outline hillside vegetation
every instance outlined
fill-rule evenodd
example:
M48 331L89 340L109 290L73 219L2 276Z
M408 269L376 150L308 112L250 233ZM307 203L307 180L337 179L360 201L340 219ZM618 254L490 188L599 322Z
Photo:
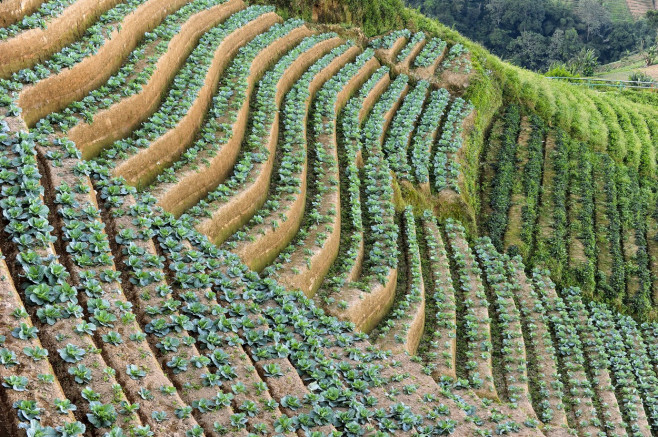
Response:
M627 0L604 0L407 0L407 4L459 31L464 35L481 43L493 53L517 65L537 71L547 71L553 64L566 64L578 74L591 76L590 70L579 66L590 52L594 60L604 64L619 60L628 53L635 53L645 49L655 43L655 33L645 16L647 11L655 8L651 0Z
M426 436L654 436L658 429L658 325L654 322L656 122L653 94L599 93L548 80L505 63L455 32L394 2L299 3L251 6L240 0L50 0L39 3L7 0L11 8L0 39L0 434L10 436Z

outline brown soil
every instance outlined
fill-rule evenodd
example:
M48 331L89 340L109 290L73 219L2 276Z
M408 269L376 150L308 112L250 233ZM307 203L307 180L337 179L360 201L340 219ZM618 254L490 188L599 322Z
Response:
M271 359L261 360L255 363L256 368L261 378L266 381L270 392L275 400L280 403L282 398L286 396L294 396L301 400L309 393L297 371L287 359L276 358L278 359ZM282 412L290 417L294 417L300 414L310 414L312 410L309 405L304 405L303 407L295 410L288 409L282 407ZM274 377L266 377L264 367L269 364L278 364L283 374L282 376ZM313 429L313 431L321 431L325 433L329 433L336 430L332 425L328 425L319 429ZM299 437L306 437L305 431L300 429L297 433Z
M533 287L522 268L517 264L512 262L513 273L517 280L518 288L514 289L516 301L521 309L521 319L524 329L526 344L528 351L528 361L533 363L537 370L534 374L530 374L531 382L536 379L535 385L542 384L548 391L547 401L553 413L552 419L544 425L550 425L558 429L567 428L567 420L562 398L557 395L553 383L560 378L558 365L547 322L542 304L533 291Z
M411 67L412 63L423 48L427 44L427 39L424 39L416 44L407 57L396 65L396 69L401 73L409 74Z
M375 103L390 84L390 76L387 74L381 78L379 82L373 87L367 97L364 99L363 104L358 116L359 122L363 123ZM365 255L364 251L365 247L363 232L361 230L359 240L360 241L356 259L354 260L354 264L348 274L346 279L348 283L356 281L361 273ZM357 168L362 168L364 165L361 149L357 151L356 162Z
M403 36L402 36L396 40L390 49L386 50L382 49L376 50L376 54L384 63L391 64L395 64L394 60L398 53L407 43L407 39Z
M439 54L435 60L430 66L422 68L416 68L411 72L413 76L417 79L430 81L434 81L435 79L436 72L448 51L447 45L443 51Z
M307 165L305 161L303 170L299 177L301 181L300 192L291 197L292 200L282 202L280 209L275 213L277 221L280 213L285 213L286 219L278 222L278 226L275 230L269 221L250 230L251 234L255 236L254 241L240 242L233 252L239 255L243 261L253 270L259 271L269 264L278 254L281 250L287 246L299 228L305 208L307 173ZM311 94L306 103L306 119L314 95L331 75L320 75L315 77L310 86ZM334 60L332 64L340 68L347 63L352 61L360 51L357 47L352 47L343 54Z
M60 110L70 103L83 97L90 91L104 83L122 64L126 56L134 49L145 33L153 29L169 14L184 5L189 0L168 0L165 6L161 0L150 0L140 6L123 20L121 24L121 30L114 29L109 37L98 51L75 65L23 89L19 95L19 104L23 111L23 117L28 125L32 126L41 118L52 112Z
M476 265L475 258L463 232L458 232L455 237L450 243L454 251L464 255L466 265L464 271L468 273L469 279L468 290L465 291L461 297L457 295L457 299L461 298L472 301L471 307L466 311L473 314L478 321L478 338L474 341L481 342L487 342L491 345L491 331L488 304L481 278L473 272ZM496 400L499 398L494 384L491 351L485 358L480 355L475 355L472 359L478 364L472 372L476 372L483 381L482 386L474 391L478 396ZM480 346L476 346L474 350L479 350Z
M596 368L592 368L591 372L596 380L592 380L592 387L599 402L600 415L606 418L605 420L614 426L606 428L613 434L621 436L626 435L626 430L609 370L607 366L598 364ZM580 334L586 361L590 363L605 363L608 358L599 353L600 341L600 336L595 336L594 331L596 328L589 323L587 311L570 312L574 317L576 326Z
M347 309L340 309L336 303L330 306L324 306L325 312L342 320L353 322L356 330L368 333L387 315L394 301L397 276L397 269L390 269L384 284L374 282L370 285L369 290L365 292L359 289L350 286L343 289L337 294L333 295L336 302L347 302Z
M410 86L406 84L398 99L384 115L383 117L384 123L381 128L381 134L379 140L379 146L383 145L390 125L391 124L396 113L402 104L406 96L409 91Z
M657 9L655 3L651 0L626 0L626 3L631 13L636 20L644 16L648 11Z
M174 354L160 355L155 345L159 340L152 336L147 338L152 341L151 347L145 342L131 343L131 347L125 347L125 344L113 345L102 340L102 336L112 331L116 331L126 340L132 333L143 331L135 320L112 327L98 326L95 335L96 343L102 345L101 354L112 369L125 369L128 364L135 364L148 371L145 377L138 380L131 379L124 371L117 371L117 378L120 382L127 397L133 402L140 402L143 408L138 411L144 423L148 423L152 427L160 426L147 412L152 411L166 411L171 419L175 418L175 408L171 405L184 403L177 393L167 397L159 391L159 387L172 384L162 370ZM65 159L60 166L53 166L51 161L43 157L41 161L51 187L57 187L63 184L74 186L80 182L90 187L89 194L72 193L81 208L88 206L97 207L95 192L88 177L75 177L73 169L78 159ZM138 292L129 280L124 280L124 290L119 283L105 283L101 285L106 296L112 294L114 302L129 302L126 293L132 292L133 309L136 315L143 321L145 301L136 295L147 290L140 288ZM83 272L94 271L91 267L84 268L77 265L66 250L62 250L61 260L71 274L72 284L82 290L81 277ZM186 429L197 424L194 420L181 420L177 418L172 422L168 421L167 425L171 431ZM147 388L155 395L152 400L142 400L138 393L143 386ZM58 218L50 221L57 230L63 229L64 222ZM120 320L122 313L117 306L108 310ZM81 292L78 296L82 306L87 308L87 296ZM60 207L49 200L50 210L57 214ZM42 158L47 150L41 148L39 153ZM53 194L53 190L46 190L47 197ZM207 426L207 430L212 430L212 420ZM179 389L182 395L182 384L176 384ZM110 265L109 269L116 270L116 265ZM188 371L184 377L188 378L192 375ZM158 356L158 361L153 357ZM210 392L205 395L215 394ZM174 376L174 382L178 382Z
M501 301L496 307L504 306L509 316L507 331L502 339L502 346L510 349L511 355L503 359L506 391L509 398L514 397L520 408L523 410L531 417L537 418L531 400L528 376L527 361L528 363L528 351L525 344L519 310L512 294L504 296L494 296ZM509 278L512 284L517 283L517 278L513 277ZM501 311L497 310L500 318ZM510 368L506 367L509 363Z
M229 0L229 1L198 13L182 24L178 34L173 37L168 44L167 51L158 59L153 73L148 83L144 84L140 92L127 98L121 100L110 107L95 114L91 124L81 122L69 130L67 134L68 138L75 142L77 147L81 150L83 159L89 159L95 156L106 146L114 141L127 136L145 119L155 111L160 103L167 86L204 33L224 20L229 16L245 7L243 0Z
M460 94L468 88L470 81L476 74L475 69L472 69L470 73L456 72L451 69L447 69L438 73L439 77L439 82L441 86L456 94ZM466 58L470 60L470 54Z
M443 318L439 321L446 324L439 324L433 333L429 333L433 341L437 341L441 346L448 342L447 353L448 357L443 356L443 352L439 352L437 359L434 363L436 367L432 375L435 380L439 380L441 376L447 376L456 379L456 349L457 345L456 328L455 294L451 276L450 267L442 237L436 224L429 222L423 222L425 233L433 235L438 245L435 252L429 252L425 255L429 258L431 283L436 288L429 290L430 297L435 292L443 291L445 298L446 308L439 310L443 314L447 313L451 314L448 319ZM436 290L439 286L442 290Z
M322 203L318 208L321 216L327 216L330 211L334 211L332 223L323 223L310 231L302 246L293 255L291 260L286 264L284 272L279 275L279 282L287 286L291 289L298 289L304 292L307 296L312 297L316 292L328 271L337 257L340 244L341 225L339 175L337 147L337 126L334 120L332 136L321 136L314 140L324 145L325 150L331 150L332 157L335 164L333 168L325 169L325 174L323 180L317 182L319 186L331 186L332 181L336 181L335 189L328 192L322 199ZM374 56L368 61L342 89L337 96L334 109L336 115L335 119L353 93L381 66ZM321 233L326 233L327 237L321 247L317 247L316 241ZM312 248L313 254L307 255L302 248ZM307 266L307 256L310 256L310 267ZM294 269L298 269L299 273L294 273Z
M276 111L268 137L262 140L267 141L268 159L265 163L255 166L252 172L257 175L253 178L248 178L247 184L226 202L213 202L210 206L211 216L197 224L197 230L207 236L212 241L219 244L248 221L253 214L262 206L267 197L270 179L273 168L279 131L279 111ZM318 44L298 57L282 76L277 85L276 106L280 108L284 96L299 78L312 64L329 51L342 43L341 38L333 38ZM320 75L330 77L339 68L337 64L331 64ZM166 208L176 215L179 211Z
M74 381L73 376L68 373L69 365L62 360L57 350L63 346L57 338L61 335L67 336L70 342L86 350L97 350L96 344L90 335L81 335L72 340L70 336L79 320L75 318L58 319L53 325L45 325L41 323L36 315L36 306L26 308L35 327L39 329L39 339L44 348L48 350L54 374L58 379L67 398L79 406L75 417L84 417L89 412L88 403L82 399L80 391L82 387ZM108 366L102 355L87 353L76 363L84 365L91 370L91 376L94 381L94 388L99 394L102 402L108 403L114 401L126 400L123 390L117 391L113 389L113 385L118 383L114 376L107 375L102 371ZM14 280L24 275L24 271L13 256L8 264L11 275ZM44 258L51 257L55 259L58 255L53 244L47 247L38 249L34 252ZM28 130L21 119L11 118L7 120L10 127L19 130ZM15 244L4 244L10 248L8 252L3 246L3 253L15 253L16 248ZM142 424L138 418L134 418L133 424L138 425ZM52 186L44 185L45 190L51 190ZM12 152L8 157L12 158ZM102 430L98 430L99 436Z
M0 78L8 78L13 72L26 68L30 68L80 37L89 26L103 13L118 4L120 0L78 0L68 7L57 17L51 20L45 30L37 27L20 33L14 37L0 42Z
M384 350L390 350L396 353L407 353L411 355L415 354L423 334L425 326L425 307L425 288L422 279L422 272L417 272L421 277L420 292L421 296L421 300L412 304L410 308L404 313L411 316L411 321L405 318L398 319L397 324L383 337L381 337L375 341L375 345ZM406 329L403 336L404 340L401 344L396 337L400 335L399 329ZM411 293L411 287L408 287L407 293ZM418 265L420 265L420 259L417 259ZM408 264L411 269L411 260Z
M44 0L6 0L0 3L0 27L7 27L17 22L22 20L22 18L38 10Z
M41 414L41 425L46 426L57 427L74 420L72 413L62 414L56 411L52 406L52 399L65 399L65 395L57 378L52 384L38 383L38 374L54 374L51 364L49 359L34 361L23 358L23 347L43 347L38 339L20 340L11 335L6 335L17 326L16 320L12 314L15 309L24 307L20 297L15 287L5 260L0 259L0 332L5 333L5 340L3 347L13 351L20 361L19 365L11 367L5 366L0 366L0 379L4 381L8 376L26 376L30 382L25 392L4 389L0 391L0 399L3 405L11 405L15 402L25 399L34 399L44 410ZM0 418L5 419L5 426L12 431L12 435L20 435L18 427L19 423L18 417L10 412ZM24 319L25 323L31 326L30 319Z
M391 81L390 75L386 74L379 81L371 90L367 97L364 99L362 107L358 115L358 119L360 123L364 122L367 116L376 102L388 87Z
M205 77L204 84L191 107L175 127L149 144L147 148L139 150L136 154L126 159L117 161L113 170L113 176L123 176L129 184L135 186L145 186L153 180L162 169L176 160L191 143L199 129L205 114L217 89L219 83L218 79L224 70L228 66L239 49L275 23L282 20L279 16L273 12L262 15L224 38L215 51L212 63Z
M220 149L211 153L201 152L194 162L176 171L177 183L157 184L152 193L158 200L158 204L168 211L172 211L177 215L191 207L226 179L232 169L239 154L247 126L251 101L251 96L256 83L273 62L311 33L307 27L303 26L294 30L271 44L255 57L250 67L245 99L230 130L232 134L226 143L222 145ZM217 120L220 124L228 121L230 114L225 114Z
M569 393L571 398L580 413L577 416L573 410L567 413L571 415L572 422L583 435L598 435L602 430L598 427L594 425L598 420L592 397L577 382L589 381L584 369L584 363L577 363L570 354L563 354L562 358L565 369L569 369L565 384L564 392ZM558 295L553 283L548 280L546 286L541 291L544 296L543 300L547 309L547 314L550 318L554 316L561 319L557 303L559 299ZM576 385L568 383L575 380ZM637 422L641 421L640 417Z

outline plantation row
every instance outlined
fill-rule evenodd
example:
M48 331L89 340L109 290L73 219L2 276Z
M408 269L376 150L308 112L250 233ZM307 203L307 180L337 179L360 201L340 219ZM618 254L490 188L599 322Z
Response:
M578 288L558 291L543 270L528 278L520 259L501 255L495 248L507 235L475 240L457 220L437 221L433 211L405 206L399 190L401 183L436 198L464 186L459 161L473 105L439 86L438 68L470 65L463 46L403 30L374 40L365 48L334 33L317 33L297 19L282 20L270 6L249 6L239 0L44 2L8 28L1 41L0 97L1 291L0 373L3 435L106 436L295 435L565 435L572 429L580 435L650 435L658 429L656 405L658 328L615 318L605 305L583 305ZM519 131L527 132L527 175L520 189L514 176L495 172L497 195L513 205L525 193L541 208L542 190L530 169L542 166L544 127L510 110L505 119L510 140L496 157L515 160ZM610 218L620 232L644 213L620 211ZM635 194L635 179L619 179L612 172L611 187ZM508 223L516 219L498 206L491 216ZM61 25L73 19L84 29L70 33ZM566 164L583 152L568 143ZM608 174L615 162L602 160L598 171ZM603 343L602 328L614 332L614 342ZM623 258L630 253L626 241L616 246ZM49 43L27 48L32 38L41 38ZM619 195L612 189L609 202L620 205ZM590 208L578 191L581 210ZM541 223L540 211L526 214Z
M650 167L655 161L653 147L640 153L647 156L637 169L630 165L616 163L610 152L597 151L560 130L548 129L539 116L532 114L524 115L518 106L509 106L502 117L493 126L483 168L482 217L488 216L483 223L495 246L521 255L533 265L543 265L551 269L556 281L562 285L580 286L588 296L596 296L618 307L625 307L642 317L650 316L656 300L656 242L655 238L656 188ZM652 142L647 130L647 144Z
M413 33L407 29L402 29L374 39L369 42L369 46L377 51L382 60L393 67L396 72L410 75L419 80L432 80L436 78L445 79L444 72L465 75L470 74L472 69L468 51L461 43L456 43L449 46L447 42L437 37L428 39L424 32Z

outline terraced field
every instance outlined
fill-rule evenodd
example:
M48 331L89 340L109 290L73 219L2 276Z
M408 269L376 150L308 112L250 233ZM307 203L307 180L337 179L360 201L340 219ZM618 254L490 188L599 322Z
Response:
M622 231L649 212L610 214L605 208L637 194L638 176L609 171L617 164L607 155L587 151L512 106L494 128L500 137L499 152L485 159L513 160L518 149L528 175L521 187L507 185L502 172L488 171L493 196L508 196L514 212L522 198L550 212L529 217L498 208L490 216L510 223L507 231L476 239L456 219L438 220L432 207L418 208L404 198L400 187L441 203L461 196L463 149L476 108L462 96L474 74L468 50L461 44L407 29L369 40L353 41L297 19L284 20L270 7L244 4L241 0L133 0L121 1L52 0L44 2L8 2L0 31L0 381L0 434L9 436L394 435L650 436L658 433L658 324L639 324L601 304L590 303L576 286L558 290L546 271L526 269L521 258L498 252L502 243L524 248L554 243L549 235L527 227L528 220L545 232L558 232L556 204L573 204L561 221L582 220L584 210L607 217L595 225ZM619 274L635 278L634 296L643 293L647 273L628 262L641 259L641 232L631 240L607 245L594 238L564 250L564 262L587 278L592 265L611 266L610 288ZM555 193L545 206L539 180L530 180L537 165L546 177L573 179L573 191ZM589 198L587 188L599 180L616 187L606 199ZM564 236L597 229L564 225ZM654 137L653 125L636 133L647 141ZM545 165L544 135L554 151ZM654 222L646 221L646 233L655 232ZM591 252L597 243L609 250Z
M541 117L515 105L509 107L492 128L482 172L482 224L498 249L520 254L533 265L544 265L551 269L554 279L564 285L580 286L590 297L595 296L618 306L624 306L639 315L654 317L658 296L656 286L656 213L655 146L658 133L654 114L641 112L634 104L601 93L595 100L597 111L587 115L597 115L607 121L609 143L604 150L577 140L563 130L547 127Z

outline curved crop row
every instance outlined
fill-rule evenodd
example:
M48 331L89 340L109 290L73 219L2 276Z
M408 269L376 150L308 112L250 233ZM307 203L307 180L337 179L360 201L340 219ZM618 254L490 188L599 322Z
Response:
M459 186L460 166L456 159L457 154L461 149L463 141L463 137L462 133L464 120L469 113L473 110L473 106L458 97L453 103L449 112L443 125L441 137L436 145L433 162L434 189L439 192L447 188L451 189L459 193L460 189Z
M422 32L417 32L412 35L409 39L405 47L397 54L396 59L398 63L406 61L410 56L414 50L418 48L418 45L424 42L426 38L425 34Z
M380 323L373 334L375 344L383 349L397 351L405 351L410 354L415 354L422 336L425 325L425 291L422 272L420 251L417 239L416 226L412 207L408 206L403 213L405 249L408 269L407 274L407 291L394 305L387 318Z
M431 155L435 141L439 131L440 123L449 102L449 92L442 88L441 89L432 91L427 104L421 117L412 141L411 158L415 179L418 184L425 185L429 184L430 178L429 172L431 161Z
M387 134L386 139L383 145L383 149L387 156L390 168L395 172L398 178L406 179L410 179L411 167L408 162L408 147L414 131L416 127L416 123L421 115L430 85L428 81L420 81L413 90L408 93L390 125Z
M442 39L437 37L429 40L414 60L413 65L416 68L427 68L440 61L442 56L448 44Z
M187 148L180 158L158 176L158 180L149 189L163 208L177 214L193 205L226 178L237 158L247 124L247 116L254 87L258 79L264 72L268 65L310 33L303 25L303 21L294 19L273 26L265 32L261 33L238 51L231 64L223 74L209 110L210 117L197 135L197 140L191 147Z
M154 179L160 169L180 155L191 139L196 129L190 129L186 132L180 133L183 137L179 139L176 127L185 120L197 120L205 111L190 111L192 107L206 109L209 98L209 90L214 88L212 77L217 74L218 67L226 62L221 56L223 40L239 29L249 28L248 23L258 26L271 26L274 22L266 19L272 8L264 6L253 6L232 15L228 19L205 34L174 79L169 92L157 111L126 139L118 140L101 154L100 159L114 160L114 174L124 176L131 185L143 186Z
M265 202L269 180L273 167L279 128L280 107L285 94L295 82L311 64L324 54L323 48L334 49L338 42L335 34L329 33L309 36L282 57L264 76L259 82L250 115L252 122L250 131L241 150L241 155L233 169L233 174L186 212L200 221L196 227L212 241L221 242L228 236L246 222L253 213ZM289 84L283 85L285 79Z
M367 100L371 99L380 84L385 84L389 79L389 67L380 67L360 88L358 94L350 98L340 116L340 132L339 143L343 150L339 150L339 156L342 165L341 186L343 193L341 207L341 245L337 259L325 280L324 289L327 295L335 292L349 283L358 279L362 265L364 254L364 234L361 201L361 181L359 173L359 158L361 151L361 127Z
M337 117L353 91L380 65L374 58L374 51L368 48L352 62L340 69L317 93L312 112L311 129L313 146L309 151L309 161L313 162L312 171L308 173L310 191L316 193L306 200L305 219L300 227L297 236L273 263L267 274L275 274L278 281L292 289L301 289L306 295L314 295L337 256L340 240L341 223L339 175L337 144Z
M94 141L88 133L90 127L97 127L102 112L126 99L142 93L155 74L158 62L165 57L180 28L194 15L212 8L226 4L226 0L194 0L170 15L157 27L146 34L141 42L127 57L121 68L102 85L60 111L51 113L36 123L37 128L46 123L65 134L81 149L84 158L94 155L99 141Z

